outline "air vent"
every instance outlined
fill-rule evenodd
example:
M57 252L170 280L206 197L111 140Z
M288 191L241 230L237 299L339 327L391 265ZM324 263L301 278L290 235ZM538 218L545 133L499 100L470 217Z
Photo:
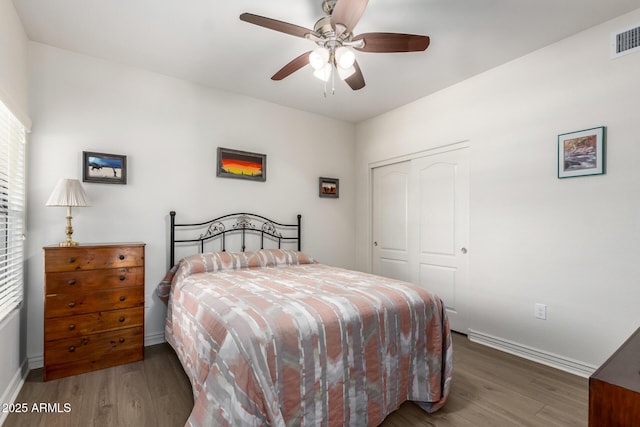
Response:
M612 57L614 58L625 55L629 53L640 51L640 26L635 27L613 34L612 47Z

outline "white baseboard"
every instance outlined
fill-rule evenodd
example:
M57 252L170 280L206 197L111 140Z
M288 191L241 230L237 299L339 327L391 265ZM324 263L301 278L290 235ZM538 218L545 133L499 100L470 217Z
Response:
M471 341L477 343L484 345L542 364L583 377L588 378L594 373L597 367L595 366L537 349L521 344L469 329L468 336Z
M28 372L26 364L27 362L25 359L11 380L7 388L3 394L0 398L0 402L5 403L10 403L15 402L18 395L24 384L26 376ZM0 411L0 426L2 426L6 419L10 411Z
M32 356L28 356L27 361L28 370L30 371L31 370L44 367L43 366L44 358L43 359L43 354L37 354L39 355Z
M164 329L163 331L149 334L145 335L144 342L144 346L149 346L163 343L167 340L165 340L165 336Z

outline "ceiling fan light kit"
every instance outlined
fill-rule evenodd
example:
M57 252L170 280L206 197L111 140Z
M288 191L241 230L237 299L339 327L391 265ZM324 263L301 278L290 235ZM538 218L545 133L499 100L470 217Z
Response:
M355 61L355 55L352 50L347 47L342 46L337 48L335 52L335 57L336 65L344 69L348 69L353 66L353 64Z
M336 74L354 90L362 89L365 85L364 77L356 59L353 49L364 52L375 53L408 52L425 51L431 42L428 36L394 33L384 33L378 32L361 34L354 37L353 30L367 7L368 0L323 0L322 9L326 16L319 19L312 30L285 22L248 13L240 14L240 20L291 35L308 39L318 45L316 49L302 54L287 64L272 76L272 80L281 80L309 64L314 70L313 75L325 82L325 96L326 94L326 83Z
M344 80L356 72L353 65L355 61L355 54L347 47L341 46L336 49L324 47L318 47L309 54L309 62L313 69L315 70L313 74L322 81L327 82L330 78L334 68L337 70L340 79Z
M322 69L328 63L330 59L330 53L328 49L320 47L311 52L309 56L309 62L312 67L316 70Z
M314 71L313 75L317 78L321 80L326 83L330 80L332 73L332 68L331 64L327 63L322 66Z
M341 80L345 80L354 74L356 71L354 66L351 66L347 68L337 67L338 73L338 74Z

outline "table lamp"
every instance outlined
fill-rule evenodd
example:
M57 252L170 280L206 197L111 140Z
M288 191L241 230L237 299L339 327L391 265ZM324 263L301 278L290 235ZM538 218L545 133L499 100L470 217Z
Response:
M66 241L60 242L60 246L77 246L78 242L73 241L71 237L73 233L72 222L72 207L85 207L90 206L89 201L80 182L76 179L60 179L56 185L52 193L46 203L46 206L63 207L67 207Z

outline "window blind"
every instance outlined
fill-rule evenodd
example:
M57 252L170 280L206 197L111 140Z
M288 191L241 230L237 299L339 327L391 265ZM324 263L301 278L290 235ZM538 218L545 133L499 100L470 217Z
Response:
M21 303L23 295L24 236L25 230L25 204L26 194L25 190L26 172L26 130L19 120L11 113L4 103L0 102L0 321Z

